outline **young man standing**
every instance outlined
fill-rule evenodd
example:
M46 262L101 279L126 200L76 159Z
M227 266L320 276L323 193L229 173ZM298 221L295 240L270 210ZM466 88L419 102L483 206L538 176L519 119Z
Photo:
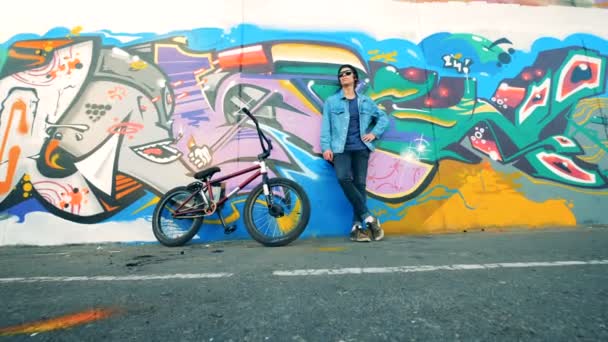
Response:
M320 141L324 159L333 163L338 180L347 198L353 207L354 215L350 236L352 241L368 242L372 239L379 241L384 237L384 233L377 218L371 215L366 204L366 183L369 155L375 149L372 142L380 137L389 125L388 115L378 107L370 98L356 91L356 85L359 80L357 70L351 65L346 64L339 68L338 77L342 90L328 98L324 104L322 125ZM369 228L370 236L364 227Z

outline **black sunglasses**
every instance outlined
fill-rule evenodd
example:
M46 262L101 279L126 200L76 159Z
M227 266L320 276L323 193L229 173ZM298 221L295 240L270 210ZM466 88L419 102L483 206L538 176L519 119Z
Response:
M340 75L338 75L340 78L344 76L349 76L353 74L353 72L349 70L347 71L345 71L338 74Z

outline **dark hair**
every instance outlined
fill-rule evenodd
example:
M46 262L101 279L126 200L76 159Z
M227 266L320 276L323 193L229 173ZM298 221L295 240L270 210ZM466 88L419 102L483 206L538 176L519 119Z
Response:
M343 68L347 68L351 70L353 72L354 76L355 86L357 86L359 79L358 73L355 67L349 64L343 64L345 65L341 65L338 69L338 81L340 84L340 75L339 77L340 72Z

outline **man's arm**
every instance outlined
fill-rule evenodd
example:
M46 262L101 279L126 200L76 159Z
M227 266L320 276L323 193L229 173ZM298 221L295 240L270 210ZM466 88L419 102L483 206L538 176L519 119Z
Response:
M389 119L387 114L376 105L375 106L375 110L372 115L373 117L377 118L377 121L374 127L370 133L374 135L378 140L384 132L385 132L388 127L389 123Z
M323 107L322 122L320 138L320 143L321 151L324 152L331 149L331 127L329 107L329 101L326 100Z

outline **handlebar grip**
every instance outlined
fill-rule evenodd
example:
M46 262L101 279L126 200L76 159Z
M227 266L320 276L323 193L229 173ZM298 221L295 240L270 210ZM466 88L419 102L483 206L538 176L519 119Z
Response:
M248 116L251 118L255 120L252 114L246 107L242 107L241 110L242 111Z

